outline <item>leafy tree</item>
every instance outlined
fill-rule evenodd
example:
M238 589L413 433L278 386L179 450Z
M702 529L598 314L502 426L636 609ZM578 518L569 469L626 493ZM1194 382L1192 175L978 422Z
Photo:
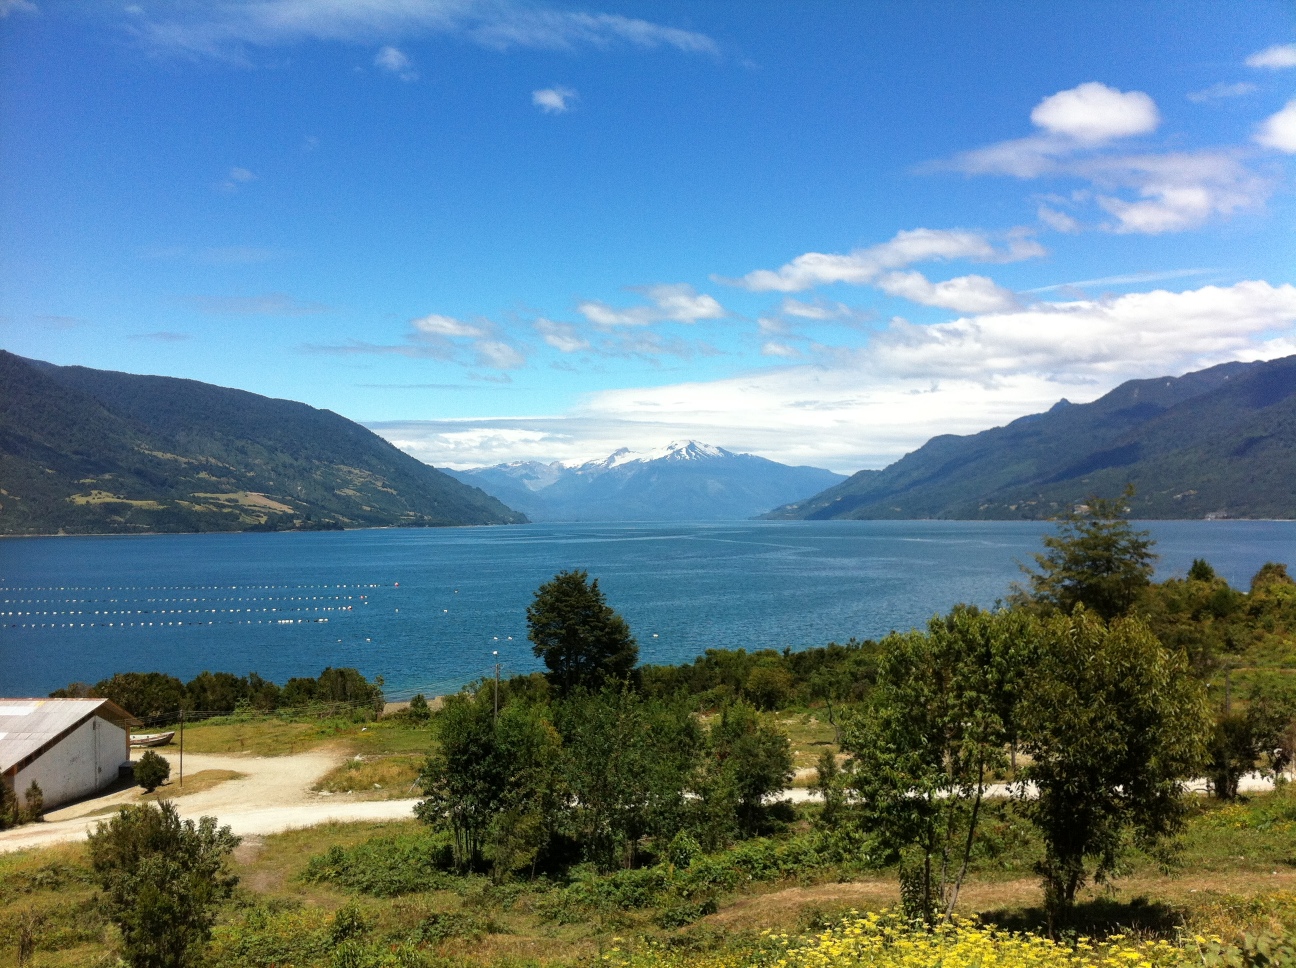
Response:
M544 661L551 686L561 698L580 688L598 691L605 683L627 680L638 660L638 647L624 619L607 605L596 579L589 581L585 570L563 571L539 588L527 610L527 618L534 654Z
M792 674L780 665L761 664L754 667L746 678L742 688L743 695L757 707L766 710L773 710L783 707L790 697L794 684Z
M174 716L180 709L188 706L185 687L181 680L172 676L155 672L145 673L118 673L95 684L93 691L94 695L108 699L135 716L144 719Z
M169 778L171 768L169 761L152 750L146 750L134 766L134 775L138 784L150 793Z
M774 726L762 721L754 708L746 703L738 702L724 708L709 729L708 744L709 762L703 769L712 773L708 784L700 785L698 793L709 792L715 804L733 815L739 836L754 837L766 826L768 812L764 801L768 796L782 791L794 776L789 739ZM715 796L719 790L730 798L727 804L724 796Z
M1190 674L1183 654L1165 649L1141 620L1123 617L1108 625L1084 608L1044 619L1016 709L1022 749L1032 757L1022 776L1037 787L1037 796L1023 807L1042 835L1046 854L1039 867L1044 880L1046 908L1052 918L1069 912L1079 888L1089 877L1101 882L1114 873L1130 840L1150 851L1162 848L1184 823L1183 783L1204 765L1210 725L1203 688Z
M430 709L426 699L423 694L419 693L413 696L410 701L407 712L410 719L416 722L426 722L431 716Z
M878 838L879 844L901 860L902 895L912 917L952 916L974 846L989 775L1007 765L1006 749L1015 736L1015 710L1035 637L1035 620L1021 611L987 612L960 606L945 617L933 617L926 630L888 636L868 711L844 731L843 748L852 755L852 775L863 805L861 820Z
M248 699L249 689L248 680L226 672L217 672L203 671L186 685L189 708L199 710L214 712L232 712L240 703Z
M557 724L565 742L566 784L572 801L565 820L588 860L605 870L632 865L640 842L644 837L669 838L682 826L685 804L685 787L698 743L697 726L684 707L650 700L627 688L609 685L598 693L578 693L557 707Z
M1128 488L1121 499L1088 498L1088 503L1075 509L1060 520L1057 534L1043 537L1046 552L1034 554L1038 572L1026 568L1033 598L1038 603L1069 614L1078 603L1107 621L1126 613L1150 581L1156 556L1151 550L1153 543L1147 532L1133 529L1127 519L1132 488Z
M5 830L17 825L19 821L19 812L16 794L0 776L0 830Z
M499 876L532 860L547 839L560 790L556 780L561 749L560 737L539 710L514 701L505 705L496 718L492 693L485 688L448 697L436 720L438 751L429 756L419 779L425 798L414 810L421 820L452 833L455 862L462 870L481 865L489 848Z
M238 878L229 873L225 861L239 842L228 826L217 829L215 817L203 817L196 826L193 821L181 821L172 802L125 807L110 821L99 823L89 836L90 863L101 887L104 910L121 931L124 959L135 968L186 968L199 965L214 922L216 904L229 897Z

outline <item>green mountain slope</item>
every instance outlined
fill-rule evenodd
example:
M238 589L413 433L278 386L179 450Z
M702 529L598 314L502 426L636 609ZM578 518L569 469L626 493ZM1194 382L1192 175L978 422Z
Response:
M862 472L808 500L777 509L765 517L780 519L875 519L888 518L1047 519L1093 494L1116 495L1130 482L1136 487L1132 513L1142 519L1211 517L1296 518L1296 356L1268 362L1226 364L1180 377L1126 382L1092 404L1072 405L1063 401L1048 411L970 436L939 436L883 470Z
M478 489L461 483L406 454L363 427L327 410L187 380L54 366L0 351L0 533L121 533L417 525L518 524L526 519Z

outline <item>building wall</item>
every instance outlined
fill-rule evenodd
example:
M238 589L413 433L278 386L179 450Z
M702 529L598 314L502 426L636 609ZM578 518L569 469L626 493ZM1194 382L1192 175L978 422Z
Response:
M34 780L41 787L47 809L87 795L117 780L119 765L129 760L129 742L126 730L97 716L92 717L18 773L14 783L15 792L20 799Z

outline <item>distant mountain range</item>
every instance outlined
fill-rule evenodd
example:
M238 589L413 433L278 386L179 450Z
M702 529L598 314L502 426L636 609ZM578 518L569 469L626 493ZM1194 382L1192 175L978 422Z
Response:
M886 518L1041 519L1063 512L1093 494L1115 497L1131 482L1137 490L1131 506L1135 517L1153 519L1224 517L1296 518L1296 360L1295 356L1267 362L1225 364L1182 376L1127 382L1090 404L1073 405L1063 400L1048 411L970 436L938 436L883 470L866 470L813 497L784 506L765 516L772 519L882 519Z
M738 454L694 441L675 442L660 451L637 455L624 447L604 459L580 464L516 462L447 473L476 486L539 522L620 521L697 521L746 519L844 480L846 476L813 467L793 467L748 454Z
M358 526L522 523L526 518L474 487L466 485L409 456L365 428L330 411L187 380L52 365L0 351L0 534L177 532L339 528Z

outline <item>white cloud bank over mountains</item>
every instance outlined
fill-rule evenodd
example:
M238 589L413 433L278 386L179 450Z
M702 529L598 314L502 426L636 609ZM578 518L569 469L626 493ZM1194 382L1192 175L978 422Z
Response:
M1049 302L961 317L946 323L919 327L897 319L857 350L839 350L827 362L776 367L721 380L608 391L591 395L564 417L394 422L372 425L377 432L430 463L462 467L495 463L507 459L589 459L618 446L651 447L680 436L692 436L738 451L750 450L786 463L818 465L845 472L883 466L940 433L972 433L1048 407L1064 396L1076 402L1092 400L1126 379L1184 372L1227 361L1272 358L1296 353L1296 285L1247 280L1228 287L1209 286L1177 292L1158 290L1105 299Z

